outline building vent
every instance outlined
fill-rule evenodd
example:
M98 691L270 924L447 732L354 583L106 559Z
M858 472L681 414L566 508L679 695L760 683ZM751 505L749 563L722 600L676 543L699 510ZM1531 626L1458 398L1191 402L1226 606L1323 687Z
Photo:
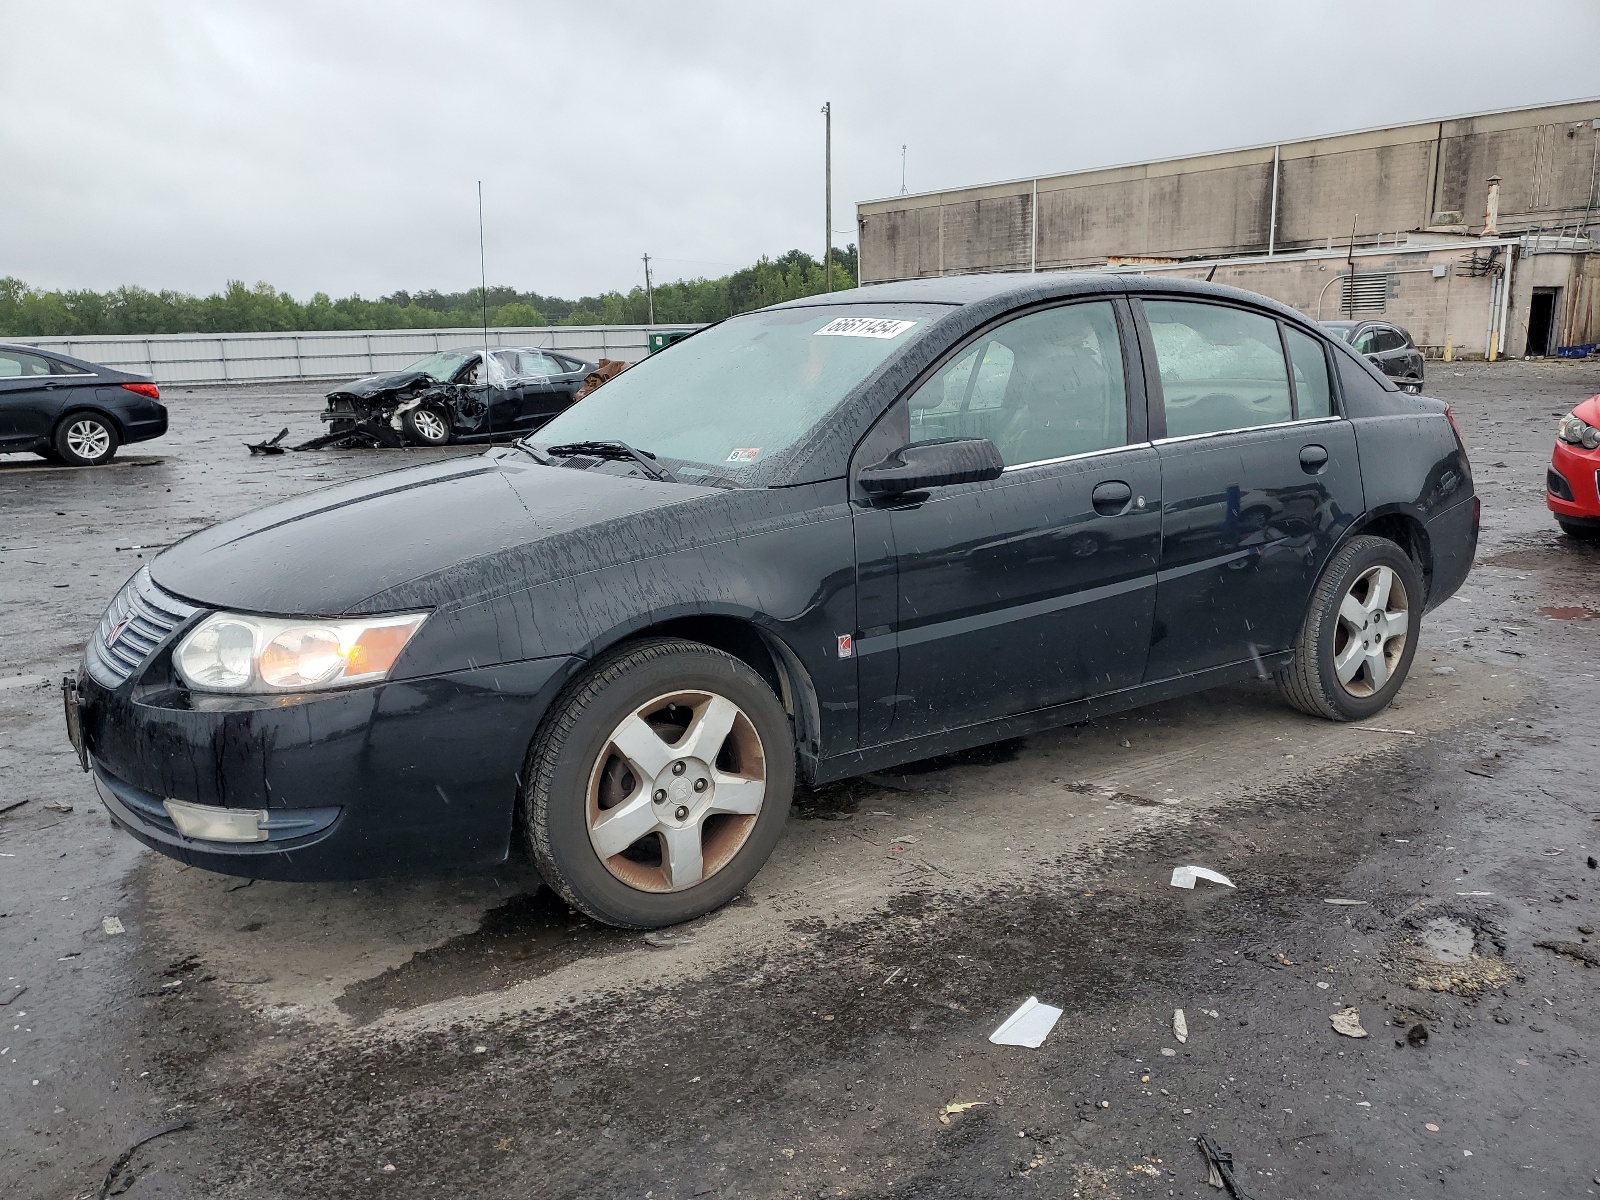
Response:
M1364 313L1381 313L1385 311L1391 280L1391 275L1374 273L1362 274L1341 277L1340 296L1340 311L1347 314Z

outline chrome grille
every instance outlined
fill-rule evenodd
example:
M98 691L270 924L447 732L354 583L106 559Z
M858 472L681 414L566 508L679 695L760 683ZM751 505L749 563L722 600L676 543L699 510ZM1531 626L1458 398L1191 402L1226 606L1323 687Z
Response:
M147 567L139 570L123 587L108 607L86 649L86 664L91 675L103 685L114 687L120 685L139 669L174 630L188 621L201 610L167 594L154 583ZM107 645L113 632L117 637Z

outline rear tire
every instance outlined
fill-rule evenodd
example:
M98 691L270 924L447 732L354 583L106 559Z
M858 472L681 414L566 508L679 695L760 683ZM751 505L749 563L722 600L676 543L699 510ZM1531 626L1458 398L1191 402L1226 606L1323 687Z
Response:
M739 894L762 867L782 835L794 786L794 740L788 716L767 683L747 664L707 645L675 639L653 639L618 647L563 689L531 746L520 799L522 823L537 871L571 905L607 925L643 929L672 925L711 912Z
M68 465L81 466L96 466L111 461L120 443L120 435L110 419L93 412L81 411L68 414L58 423L53 441L55 453Z
M1585 541L1593 541L1600 540L1600 526L1585 525L1557 517L1557 523L1565 535L1576 540Z
M450 424L445 415L435 408L420 406L407 410L401 417L403 429L409 440L418 445L432 447L440 447L448 444L451 436Z
M1344 722L1366 719L1388 706L1404 682L1415 653L1424 596L1422 579L1417 565L1397 544L1377 536L1357 535L1337 551L1318 581L1296 644L1294 662L1274 675L1280 695L1292 706L1309 715Z

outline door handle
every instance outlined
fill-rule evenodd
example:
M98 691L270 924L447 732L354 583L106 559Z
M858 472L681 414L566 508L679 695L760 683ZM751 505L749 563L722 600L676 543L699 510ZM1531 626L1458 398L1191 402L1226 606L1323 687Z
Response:
M1092 490L1092 504L1096 512L1102 515L1117 515L1127 510L1133 498L1132 488L1125 482L1114 480L1100 483Z
M1302 448L1299 453L1299 461L1304 471L1309 474L1318 474L1324 469L1329 459L1329 454L1325 447L1317 444L1310 444Z

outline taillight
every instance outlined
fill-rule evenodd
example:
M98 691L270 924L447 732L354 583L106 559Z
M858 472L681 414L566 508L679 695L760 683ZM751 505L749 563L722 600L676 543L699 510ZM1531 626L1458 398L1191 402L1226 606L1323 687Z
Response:
M125 383L121 385L123 389L157 400L161 397L157 385L150 383Z
M1459 447L1464 454L1466 453L1463 436L1452 407L1447 406L1445 411L1448 420Z

